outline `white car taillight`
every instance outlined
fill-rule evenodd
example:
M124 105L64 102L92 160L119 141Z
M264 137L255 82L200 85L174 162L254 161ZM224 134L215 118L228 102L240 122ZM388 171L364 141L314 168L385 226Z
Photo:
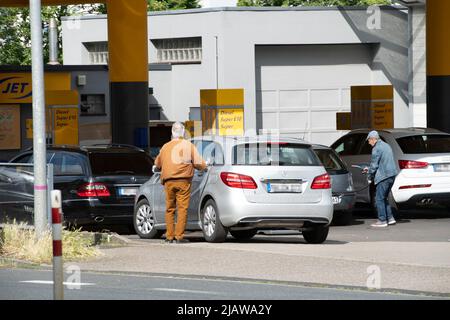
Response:
M427 168L429 164L426 162L415 161L409 160L400 160L398 161L400 169L425 169Z

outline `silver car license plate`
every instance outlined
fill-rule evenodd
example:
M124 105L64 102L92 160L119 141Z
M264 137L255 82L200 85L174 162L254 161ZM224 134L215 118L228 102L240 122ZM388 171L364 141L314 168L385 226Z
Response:
M333 196L332 199L332 203L335 204L340 204L341 200L341 197L337 196Z
M434 171L437 172L450 172L450 163L446 163L444 164L435 164L434 167Z
M302 191L302 185L300 184L286 183L267 183L267 191L270 193L301 193Z
M119 195L124 196L135 196L137 192L137 188L119 188Z

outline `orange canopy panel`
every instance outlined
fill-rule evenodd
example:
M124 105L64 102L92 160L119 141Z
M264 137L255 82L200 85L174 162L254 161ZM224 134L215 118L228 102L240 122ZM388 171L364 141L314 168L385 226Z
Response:
M43 0L41 1L42 5L52 6L59 5L80 4L100 3L104 3L108 0ZM22 7L29 6L29 0L0 0L0 7Z

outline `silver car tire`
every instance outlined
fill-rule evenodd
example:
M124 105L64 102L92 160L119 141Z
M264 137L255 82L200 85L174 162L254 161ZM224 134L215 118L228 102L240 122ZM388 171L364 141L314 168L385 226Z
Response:
M163 231L161 230L157 230L155 227L155 219L154 214L150 205L147 199L142 199L136 205L133 217L133 222L135 230L139 237L145 239L154 239L162 237Z
M203 234L206 241L215 243L224 242L226 238L228 233L228 229L222 225L220 220L219 215L216 204L214 200L210 199L206 203L202 209L201 214L201 221Z

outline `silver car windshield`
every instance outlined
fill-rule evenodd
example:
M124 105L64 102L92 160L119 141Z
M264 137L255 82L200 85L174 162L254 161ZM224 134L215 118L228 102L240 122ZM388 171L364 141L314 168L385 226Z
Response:
M282 166L321 166L320 161L310 147L304 145L292 143L284 143L280 142L274 143L253 143L237 145L233 147L233 165L250 165L267 166L271 165Z

